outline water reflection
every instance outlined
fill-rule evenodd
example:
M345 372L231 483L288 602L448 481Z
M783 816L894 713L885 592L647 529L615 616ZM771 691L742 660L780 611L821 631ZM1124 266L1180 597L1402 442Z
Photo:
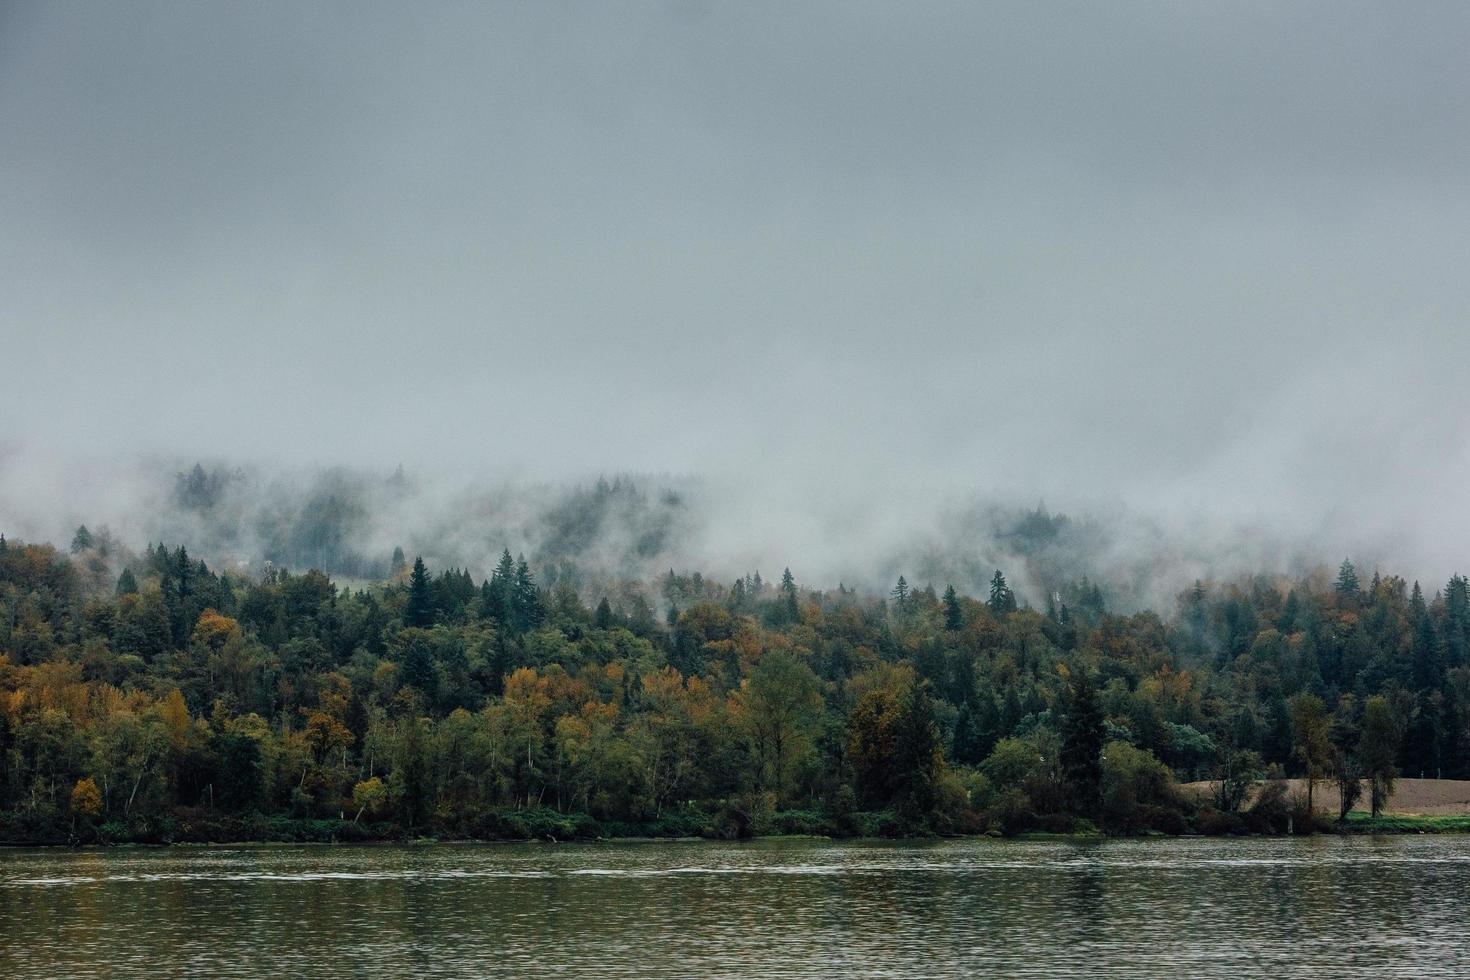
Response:
M1470 839L1417 837L1376 839L1106 841L1093 843L974 841L895 843L760 841L746 844L442 845L416 847L295 847L0 852L0 977L93 977L190 973L226 977L277 975L665 977L887 977L1219 975L1323 976L1358 970L1403 977L1470 972L1461 912L1470 898Z

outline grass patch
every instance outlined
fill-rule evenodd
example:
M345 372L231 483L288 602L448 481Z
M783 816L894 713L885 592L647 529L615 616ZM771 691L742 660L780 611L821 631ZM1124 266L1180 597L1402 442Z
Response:
M1337 825L1347 832L1368 834L1379 833L1470 833L1470 815L1381 815L1375 818L1367 814L1354 812L1349 814L1345 823Z

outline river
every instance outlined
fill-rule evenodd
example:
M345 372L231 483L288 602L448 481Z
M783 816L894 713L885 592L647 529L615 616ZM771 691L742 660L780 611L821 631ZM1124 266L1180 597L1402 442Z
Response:
M579 844L430 844L411 846L286 846L0 851L0 976L15 980L67 977L615 977L620 978L1198 976L1470 975L1470 837L1376 838L841 842L817 840Z

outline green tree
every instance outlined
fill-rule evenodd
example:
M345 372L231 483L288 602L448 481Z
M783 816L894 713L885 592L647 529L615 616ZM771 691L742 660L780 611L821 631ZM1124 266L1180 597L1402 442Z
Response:
M1371 815L1377 817L1393 792L1395 780L1398 774L1397 760L1401 734L1399 723L1386 697L1376 694L1364 703L1362 729L1358 750L1358 757L1365 776L1369 780Z
M374 776L354 784L352 795L353 804L358 808L352 823L356 824L365 813L371 816L378 815L386 805L388 800L388 789L379 777Z
M991 581L987 605L996 616L1003 616L1013 611L1017 608L1014 594L1008 586L1005 578L1001 571L997 569Z
M923 821L934 812L937 801L938 788L943 772L943 757L927 683L916 679L903 695L895 733L893 767L897 777L898 810L910 821Z
M432 635L420 629L408 629L402 636L403 646L401 673L403 683L419 691L429 704L434 704L438 688L438 675L432 649Z
M77 528L71 541L70 550L72 554L77 554L90 549L94 547L94 537L84 524Z
M895 586L890 592L890 596L898 612L902 615L908 611L910 598L910 589L904 576L900 575Z
M408 596L404 612L404 620L407 625L419 628L428 628L434 624L435 612L432 587L422 558L416 556L412 569L408 590Z
M799 770L813 750L813 724L822 706L819 681L808 667L794 656L783 651L772 651L765 654L737 693L739 719L752 750L761 787L773 793L778 806L791 797Z
M1073 807L1082 815L1095 815L1100 801L1101 777L1101 754L1106 736L1103 714L1097 702L1094 687L1084 671L1078 670L1071 674L1068 690L1068 702L1062 728L1061 766Z
M800 616L796 583L789 568L784 569L778 592L778 601L780 609L780 618L786 625L800 622Z
M135 577L131 569L125 567L119 576L116 587L115 594L119 596L135 594L138 592L138 585Z
M1300 693L1290 700L1290 717L1293 742L1293 755L1302 765L1307 784L1307 809L1312 814L1315 782L1326 775L1332 762L1333 749L1330 738L1331 719L1322 700L1314 694Z
M1360 591L1360 582L1355 568L1350 560L1344 559L1340 567L1335 586L1335 590L1339 596L1347 598L1358 598Z
M943 595L944 625L946 631L957 632L963 629L964 625L963 613L953 584L947 586Z
M985 754L982 734L970 701L962 703L957 713L953 732L951 756L958 763L971 766L978 765L983 759Z
M525 558L521 556L516 563L514 585L512 593L515 627L518 632L526 632L539 626L543 617L542 604L539 591Z

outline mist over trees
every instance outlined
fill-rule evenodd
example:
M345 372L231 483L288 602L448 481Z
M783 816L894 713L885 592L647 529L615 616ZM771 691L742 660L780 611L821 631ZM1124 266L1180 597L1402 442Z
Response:
M344 583L318 568L294 571L283 561L236 569L211 565L188 545L153 543L135 554L99 524L76 527L66 548L0 537L0 824L10 840L131 840L389 836L424 833L487 837L637 833L731 836L778 831L866 834L1101 828L1110 833L1310 830L1346 813L1363 784L1376 817L1401 776L1470 777L1470 589L1460 575L1433 590L1344 561L1336 574L1193 582L1164 610L1115 610L1102 583L1085 576L1062 580L1039 608L1015 594L1007 568L991 568L977 590L901 574L885 589L808 587L790 567L771 580L754 569L733 579L677 567L644 578L586 574L576 559L596 554L610 514L652 532L682 503L614 480L556 500L545 549L530 557L503 545L487 574L383 549L380 576ZM289 513L284 539L327 554L362 512L336 476ZM207 514L231 504L233 478L195 468L179 478L177 505ZM1337 786L1347 805L1339 815L1318 813L1310 794L1323 780ZM1022 540L1054 538L1065 519L1034 511ZM1292 799L1278 780L1287 774L1307 779L1307 800ZM1208 800L1178 785L1210 779Z
M625 581L644 581L671 568L694 568L726 580L759 568L772 574L799 557L809 587L853 586L884 595L897 581L950 584L999 608L1011 600L1042 611L1063 601L1075 610L1101 601L1088 591L1104 591L1114 612L1168 607L1177 592L1198 578L1232 579L1258 573L1306 576L1330 557L1319 540L1204 518L1164 523L1111 505L1079 515L1050 510L1045 504L955 495L920 503L876 485L855 490L860 499L775 493L758 479L742 482L703 478L614 475L561 484L485 479L404 470L337 467L306 469L146 458L79 469L63 467L48 478L24 479L25 458L0 471L0 515L9 534L35 540L67 541L83 551L87 535L106 534L111 542L136 550L157 540L182 545L217 568L257 577L268 567L315 568L351 583L397 576L415 554L435 568L456 567L486 578L506 548L525 558L544 585L569 584L590 604ZM856 517L881 500L882 522Z

